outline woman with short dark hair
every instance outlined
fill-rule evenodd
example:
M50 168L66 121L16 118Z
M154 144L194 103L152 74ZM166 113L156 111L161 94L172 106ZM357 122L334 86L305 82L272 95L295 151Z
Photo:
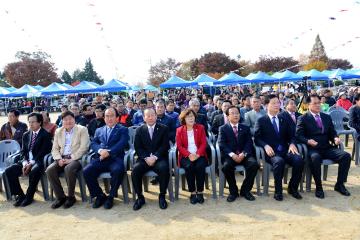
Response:
M176 132L176 143L178 151L178 165L185 169L185 173L189 189L191 193L190 200L190 204L203 203L204 201L203 195L205 176L205 169L208 163L207 162L206 150L207 144L205 129L201 124L197 124L195 120L196 118L196 113L191 109L186 109L181 113L179 117L181 125Z

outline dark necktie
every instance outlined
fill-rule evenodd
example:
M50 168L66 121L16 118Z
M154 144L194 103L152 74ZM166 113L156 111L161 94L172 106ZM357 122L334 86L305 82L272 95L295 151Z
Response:
M272 124L277 135L279 134L279 130L277 125L276 122L276 117L274 117L276 116L272 117Z
M37 133L33 133L32 136L30 147L30 150L31 152L34 146L35 141L37 136Z

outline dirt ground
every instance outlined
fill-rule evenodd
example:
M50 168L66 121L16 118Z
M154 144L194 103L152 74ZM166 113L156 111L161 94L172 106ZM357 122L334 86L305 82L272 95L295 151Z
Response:
M329 166L328 180L324 182L325 193L326 197L322 200L315 198L314 191L302 193L303 200L297 200L284 193L284 202L278 202L273 199L273 179L270 183L270 196L258 196L255 202L249 202L241 198L232 203L227 203L225 198L211 199L210 191L206 190L206 202L202 205L191 205L188 200L189 192L180 191L180 199L174 203L170 203L167 210L160 210L157 201L158 186L150 186L150 192L145 194L147 203L141 210L136 212L132 210L132 201L128 205L123 203L121 199L116 199L114 207L110 210L100 209L94 210L89 203L82 203L78 194L78 200L74 207L67 209L62 208L55 210L50 209L51 203L43 200L41 191L37 193L33 204L25 208L14 208L11 202L7 202L4 193L0 194L0 239L88 239L202 239L360 239L360 205L359 168L352 164L348 179L347 186L352 195L348 197L344 197L333 191L337 173L337 166ZM6 121L6 117L0 117L1 126ZM26 188L27 180L22 180L22 185ZM239 185L242 179L239 175ZM53 114L52 121L56 120ZM228 191L224 189L227 196Z

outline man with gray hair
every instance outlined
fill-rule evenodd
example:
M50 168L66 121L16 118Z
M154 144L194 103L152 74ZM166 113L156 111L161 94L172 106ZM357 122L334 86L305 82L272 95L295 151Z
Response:
M203 125L205 129L206 133L207 136L208 134L208 128L207 119L206 115L199 113L200 107L200 101L196 98L192 98L189 102L189 108L191 108L196 114L196 123Z
M262 116L266 115L266 111L265 110L261 108L261 100L259 96L253 96L251 99L251 104L252 110L246 113L245 114L245 120L244 124L250 127L250 131L253 136L254 134L254 125L255 127L256 120Z

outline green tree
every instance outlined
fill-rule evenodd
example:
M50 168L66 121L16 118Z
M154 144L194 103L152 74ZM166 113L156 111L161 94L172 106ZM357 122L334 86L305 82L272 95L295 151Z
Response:
M73 82L78 81L80 81L80 75L82 71L78 68L75 70L74 71L72 75Z
M73 83L73 80L71 76L68 71L64 70L61 76L61 78L65 83L69 84Z
M310 63L312 61L322 61L326 63L327 63L328 59L327 55L326 54L325 48L320 38L319 33L316 37L315 42L312 49L310 53L309 59Z
M153 66L151 66L149 72L148 83L152 85L157 87L171 77L172 75L177 73L180 68L181 64L181 63L172 58L168 58L165 62L165 60L161 60Z
M97 73L94 69L93 65L90 58L85 62L85 66L83 70L83 72L82 70L78 76L80 81L88 81L97 83L101 85L104 84L104 80L100 77L99 77Z

